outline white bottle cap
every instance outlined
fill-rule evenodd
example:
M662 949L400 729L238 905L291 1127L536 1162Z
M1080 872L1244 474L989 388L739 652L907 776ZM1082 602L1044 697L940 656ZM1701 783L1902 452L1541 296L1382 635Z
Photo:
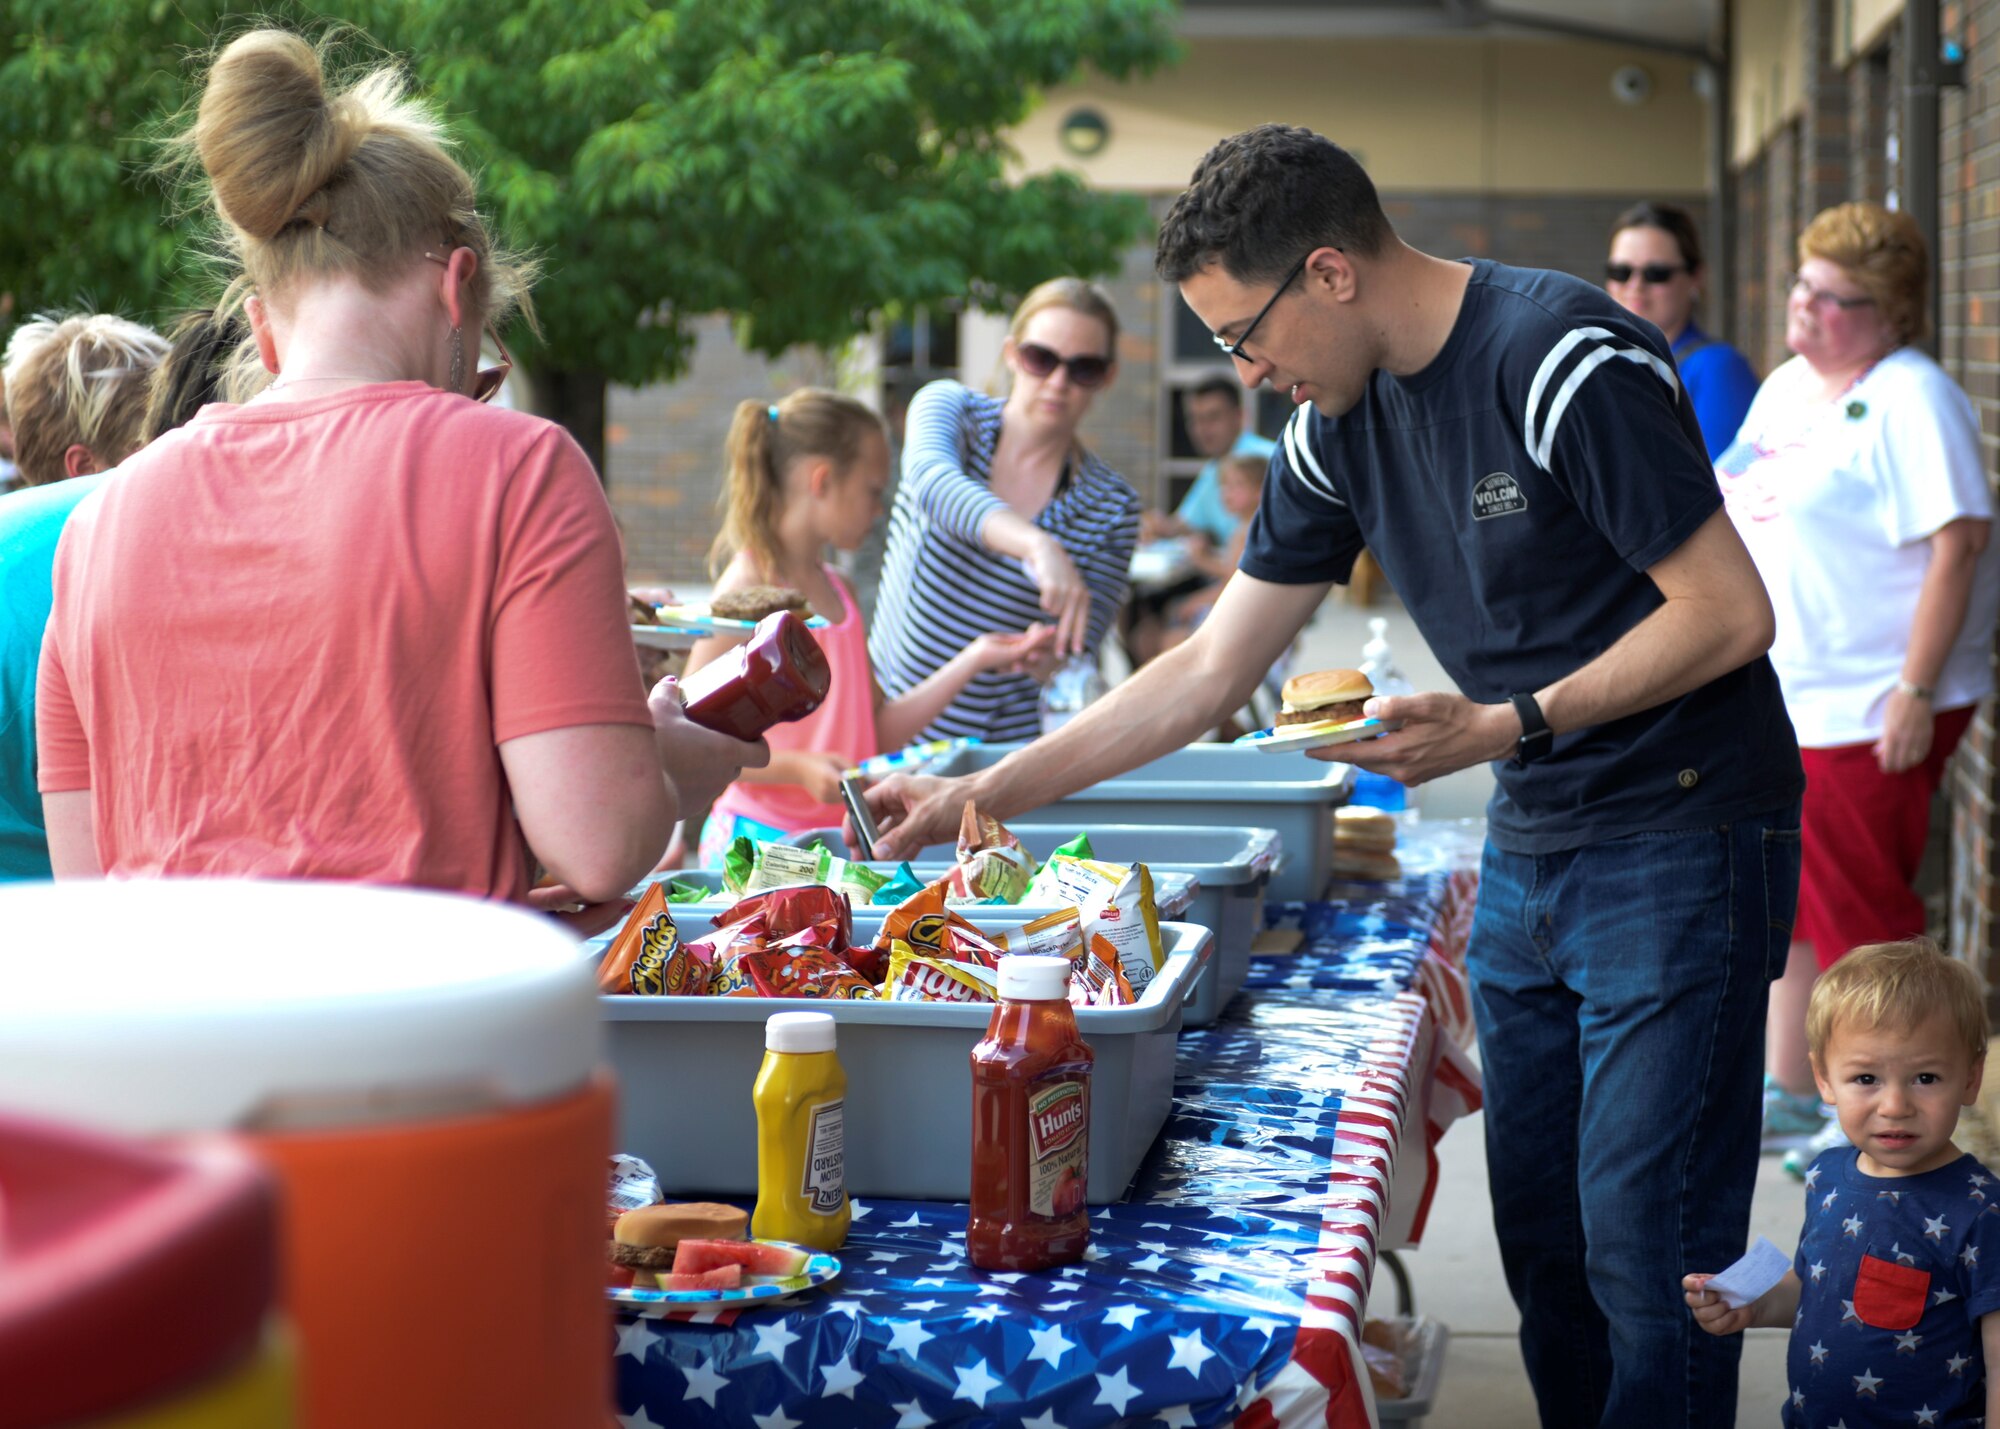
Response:
M998 970L998 991L1001 999L1041 1001L1067 999L1071 969L1070 961L1067 957L1023 954L1009 954L1000 960Z
M787 1012L769 1016L766 1026L766 1050L783 1053L821 1053L834 1051L836 1044L836 1019L830 1014L818 1012Z

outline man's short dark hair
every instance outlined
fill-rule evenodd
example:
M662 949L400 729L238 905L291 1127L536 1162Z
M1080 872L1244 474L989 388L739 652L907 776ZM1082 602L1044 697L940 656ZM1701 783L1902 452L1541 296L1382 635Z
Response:
M1232 407L1240 411L1242 407L1242 388L1240 383L1226 376L1214 375L1202 380L1191 389L1189 397L1205 397L1221 396L1227 399Z
M1203 157L1161 226L1156 252L1156 270L1163 281L1180 283L1218 259L1226 275L1245 284L1276 283L1303 254L1326 245L1365 257L1375 255L1394 235L1370 178L1350 154L1329 140L1305 128L1267 123L1222 140Z

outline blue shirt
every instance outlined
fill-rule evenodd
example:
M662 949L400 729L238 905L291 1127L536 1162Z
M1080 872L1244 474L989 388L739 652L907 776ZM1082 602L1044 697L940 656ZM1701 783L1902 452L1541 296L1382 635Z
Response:
M1218 547L1227 547L1234 538L1239 522L1227 509L1222 500L1220 485L1220 461L1213 459L1205 464L1174 514L1186 524L1209 535ZM1275 451L1276 443L1254 432L1244 431L1227 454L1232 457L1248 455L1267 458Z
M1673 344L1672 352L1694 408L1709 459L1717 459L1736 437L1758 388L1759 382L1745 357L1730 344L1715 340L1690 322Z
M1837 1424L1959 1425L1983 1422L1986 1392L1979 1318L2000 1308L2000 1186L1971 1154L1921 1176L1877 1179L1858 1170L1858 1152L1850 1145L1818 1157L1806 1178L1806 1221L1793 1267L1801 1286L1799 1313L1790 1337L1783 1424L1791 1429Z
M72 510L105 479L95 474L0 495L0 882L50 878L51 870L42 804L36 781L35 695L41 644L52 605L52 568L58 542Z
M1404 378L1376 371L1352 411L1331 418L1304 404L1287 423L1249 534L1241 569L1271 583L1345 582L1363 545L1373 552L1447 673L1470 700L1492 704L1567 676L1597 657L1665 602L1645 573L1721 509L1719 490L1682 385L1657 331L1578 278L1477 260L1452 332L1430 365ZM1700 688L1640 713L1556 736L1552 753L1528 765L1498 762L1488 832L1497 847L1522 854L1549 853L1634 833L1703 827L1784 807L1804 789L1798 751L1770 662L1763 657Z

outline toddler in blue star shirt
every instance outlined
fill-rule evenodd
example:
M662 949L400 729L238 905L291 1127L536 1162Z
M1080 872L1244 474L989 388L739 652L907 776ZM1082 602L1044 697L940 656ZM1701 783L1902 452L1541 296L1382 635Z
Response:
M1808 1003L1807 1032L1813 1070L1822 1099L1832 1104L1851 1145L1821 1154L1806 1176L1807 1218L1793 1267L1779 1284L1747 1307L1730 1308L1699 1273L1684 1278L1685 1298L1701 1328L1714 1335L1790 1325L1786 1429L1860 1429L1866 1425L2000 1424L2000 1379L1988 1382L1984 1364L2000 1354L2000 1184L1978 1160L1952 1143L1960 1108L1972 1104L1981 1085L1988 1032L1983 993L1971 968L1921 940L1858 947L1821 976Z

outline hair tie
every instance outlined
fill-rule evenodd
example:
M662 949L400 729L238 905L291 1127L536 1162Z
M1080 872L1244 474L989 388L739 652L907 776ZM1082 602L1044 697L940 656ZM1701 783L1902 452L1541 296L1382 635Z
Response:
M770 421L775 424L780 420L779 408L775 405L769 405L767 408L767 416Z

